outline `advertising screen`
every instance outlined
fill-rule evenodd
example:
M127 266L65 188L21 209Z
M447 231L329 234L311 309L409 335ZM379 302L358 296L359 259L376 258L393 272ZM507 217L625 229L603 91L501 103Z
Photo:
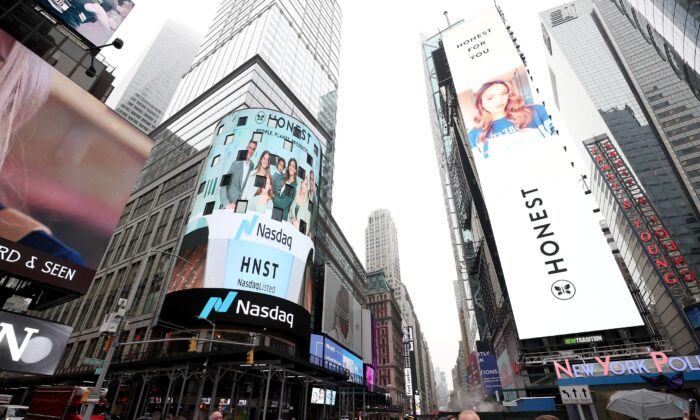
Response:
M0 270L19 278L80 294L87 291L138 175L153 144L152 140L125 120L5 33L0 32Z
M375 386L375 370L372 366L368 365L365 365L365 386L366 384L368 390L373 391Z
M643 323L598 223L565 154L563 140L553 126L549 113L536 97L536 90L530 86L528 74L497 10L493 8L443 33L443 41L453 79L466 132L462 136L473 157L496 243L520 339L525 339L636 326Z
M363 384L363 363L361 359L351 352L332 340L326 338L324 348L324 360L327 362L332 363L338 366L342 366L348 373L350 377L349 381L360 384Z
M341 283L333 268L326 264L325 269L324 304L322 326L322 331L342 345L350 349L358 354L363 354L362 337L363 339L362 320L362 308L351 292L346 289Z
M113 34L133 9L135 3L131 0L103 0L99 1L85 0L36 0L37 4L45 11L76 32L84 39L97 46L106 44Z
M45 375L52 375L60 361L72 330L70 326L50 322L8 312L0 311L0 371L5 371L29 373Z
M314 404L324 404L325 402L325 390L321 388L312 387L311 399L311 403Z
M195 289L171 293L164 302L161 316L162 320L178 325L186 324L206 328L209 324L206 320L219 324L233 324L253 327L260 330L266 330L284 333L298 338L305 342L309 338L310 315L304 308L285 299L269 295L245 291L233 291L226 289Z
M318 209L318 188L320 183L321 151L319 141L306 126L290 116L267 109L246 109L227 114L213 130L213 142L200 178L200 184L187 225L170 282L166 302L177 292L183 294L199 289L227 289L265 294L289 301L310 311L313 281L312 277L315 228Z
M489 351L484 352L479 350L478 355L478 366L482 384L483 384L485 395L494 395L496 391L501 391L501 386L500 377L496 355Z

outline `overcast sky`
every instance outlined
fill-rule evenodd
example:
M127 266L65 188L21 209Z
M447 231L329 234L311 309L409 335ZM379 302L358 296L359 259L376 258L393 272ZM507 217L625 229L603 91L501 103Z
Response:
M402 278L408 289L431 352L433 364L444 370L451 388L451 370L455 363L460 335L452 282L457 279L429 119L419 34L431 36L447 26L444 10L452 23L477 14L494 3L486 0L439 0L406 2L397 0L340 0L342 9L342 30L333 214L360 259L364 262L364 233L369 213L379 207L391 210L398 232ZM206 33L220 0L201 0L194 9L190 0L141 0L115 35L126 41L122 51L106 48L103 53L116 68L116 87L168 17L187 24L195 30ZM504 0L499 2L525 54L536 85L551 104L551 90L537 12L562 4L563 0ZM556 111L550 109L557 123Z

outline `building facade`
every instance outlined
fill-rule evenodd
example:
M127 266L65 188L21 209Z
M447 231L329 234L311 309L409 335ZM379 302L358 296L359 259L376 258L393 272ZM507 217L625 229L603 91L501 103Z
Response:
M397 303L382 271L367 272L366 296L368 308L372 311L377 327L377 368L376 372L378 385L387 389L390 393L392 404L404 407L406 403L405 380L403 366L404 355L403 348L403 332L401 324L401 313Z
M326 135L321 136L324 162L322 178L329 181L321 186L322 201L330 208L332 203L333 157L334 148L335 116L337 98L341 19L342 15L338 2L331 0L249 0L243 1L227 0L221 2L214 21L208 31L191 67L184 75L163 118L168 119L205 92L216 88L224 78L256 56L260 57L287 88L290 94L299 99ZM285 101L284 97L275 92L274 84L254 78L252 83L234 87L232 93L242 101L264 97L270 98L266 102ZM242 77L247 78L255 76L248 74Z
M412 385L420 395L421 407L435 407L434 390L434 385L428 371L432 363L429 359L429 352L407 287L402 283L401 278L397 231L390 212L384 208L372 212L368 218L368 222L365 232L366 267L369 272L379 270L385 273L385 277L388 285L392 291L400 309L404 328L411 327L414 333L415 361L416 377L417 383Z
M125 79L113 94L113 99L117 99L118 103L114 108L117 112L145 133L149 133L158 126L183 74L188 70L193 61L201 40L202 36L185 25L168 19L148 48L130 70Z

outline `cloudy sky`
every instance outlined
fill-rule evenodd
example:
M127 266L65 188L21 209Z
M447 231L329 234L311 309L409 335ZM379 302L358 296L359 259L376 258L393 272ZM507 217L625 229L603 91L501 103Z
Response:
M342 9L341 67L340 71L336 160L333 214L359 257L364 263L364 232L369 213L376 208L390 209L397 227L403 281L407 286L429 345L434 365L445 371L450 385L460 337L452 282L457 278L430 126L421 52L420 33L430 36L447 27L444 10L452 23L474 16L494 3L486 0L440 0L407 2L396 0L340 0ZM190 0L141 0L115 35L125 40L125 47L120 51L105 48L104 54L109 62L116 67L117 86L167 18L178 20L203 33L207 30L219 4L218 0L199 1L195 10ZM562 4L563 0L504 0L499 2L526 56L536 84L548 102L551 91L537 12Z

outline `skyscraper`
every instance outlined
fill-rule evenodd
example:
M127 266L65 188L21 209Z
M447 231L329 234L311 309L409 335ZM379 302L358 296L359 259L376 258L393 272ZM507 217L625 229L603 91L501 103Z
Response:
M425 371L430 368L429 354L416 313L407 288L401 281L400 263L397 232L396 227L389 211L385 209L377 209L370 214L365 232L366 265L368 272L377 271L383 271L387 283L392 291L400 309L403 322L404 332L409 326L412 330L414 335L415 358L416 382L412 387L419 392L419 398L422 408L435 406L433 379Z
M365 250L366 268L368 272L380 270L384 270L387 283L394 293L398 302L401 298L401 277L397 234L395 225L389 211L385 209L380 209L372 212L368 218L368 222L365 232Z
M212 89L220 90L219 86L235 69L239 69L256 56L262 59L289 92L301 101L321 130L329 135L320 136L324 153L323 178L330 181L321 186L322 199L330 206L332 201L333 149L335 126L335 107L338 87L341 11L338 2L333 0L285 0L281 1L265 0L226 0L221 2L216 19L210 27L190 69L184 75L165 115L166 120L204 93ZM227 95L248 106L281 109L295 117L298 112L286 96L274 88L274 83L262 79L259 70L252 69L239 75L236 83L228 83Z
M202 36L185 25L168 19L148 48L142 55L121 84L125 87L122 91L115 109L120 114L144 132L148 133L158 126L174 93L183 74L191 65L200 43ZM118 91L112 95L119 95Z
M114 353L114 362L109 375L115 385L141 362L150 373L139 378L139 387L154 383L161 394L175 386L186 390L184 396L159 397L166 401L185 401L193 411L201 392L231 392L231 379L209 381L212 364L246 360L235 345L194 345L194 351L188 349L189 333L183 342L167 345L162 340L166 334L182 334L180 330L170 331L159 320L175 261L185 264L185 272L200 273L206 269L194 265L202 259L178 257L188 212L196 198L205 196L204 185L198 182L202 166L219 162L218 156L208 157L214 139L219 135L219 147L229 142L229 135L224 139L220 130L253 130L252 126L265 127L235 141L248 143L255 138L265 147L272 131L283 132L290 140L284 146L304 154L306 162L318 163L316 156L324 155L334 140L328 129L318 121L321 114L326 125L335 122L335 86L320 68L332 71L330 53L337 55L337 40L340 12L336 1L305 1L302 8L297 2L241 1L224 0L196 60L180 84L163 122L150 133L156 143L141 173L101 262L92 286L86 296L51 309L46 317L74 326L73 333L58 371L58 377L94 375L94 369L83 363L86 357L105 357L104 337L99 331L103 317L114 311L115 303L135 292L123 333L114 342L122 343ZM318 203L318 228L314 253L309 255L308 266L335 264L343 282L360 293L364 292L365 271L330 214L330 193ZM305 320L296 319L295 328L320 329L321 276L309 268L305 273L310 307L295 306L295 310L306 310ZM278 344L276 359L309 354L309 341L291 339L285 344L259 330L260 341L256 347L256 357L267 357L258 352ZM275 379L271 391L289 398L275 407L277 412L286 404L298 410L308 406L308 399L289 381ZM236 331L239 326L217 322L216 326L199 332L199 337L252 340L253 335ZM146 410L153 399L144 394L119 405L113 412L133 416ZM175 367L174 363L184 363L200 378L199 387L189 387L191 376L165 376L160 373ZM246 410L271 410L261 402L270 396L261 391L254 381L248 383L255 396L246 403ZM314 181L325 189L323 174L332 175L332 158L322 162L325 171ZM296 79L302 77L313 87L294 90ZM264 57L250 45L262 47L270 42L275 48L267 48L269 55ZM209 186L218 194L227 184L225 178ZM310 190L311 171L298 175ZM299 418L315 418L315 414L298 411L293 414ZM220 354L208 359L200 352L207 350ZM353 413L357 408L346 403L343 409ZM271 62L278 59L282 62L273 70ZM305 357L297 360L313 369ZM288 44L285 52L276 48ZM302 141L303 135L315 142ZM201 370L206 361L209 370ZM186 320L198 319L194 314Z

